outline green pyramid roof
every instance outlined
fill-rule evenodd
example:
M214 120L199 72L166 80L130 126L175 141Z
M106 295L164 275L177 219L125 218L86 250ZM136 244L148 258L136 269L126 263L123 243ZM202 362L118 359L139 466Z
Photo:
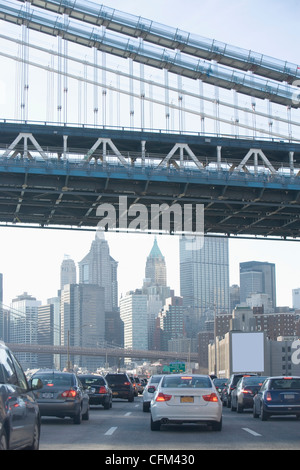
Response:
M154 243L150 253L149 256L149 257L154 258L164 258L158 246L156 236L154 242Z

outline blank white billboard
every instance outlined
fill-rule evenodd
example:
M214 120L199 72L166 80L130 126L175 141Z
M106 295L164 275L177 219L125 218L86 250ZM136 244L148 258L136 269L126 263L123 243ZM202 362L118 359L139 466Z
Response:
M232 373L241 372L264 372L264 333L232 333L231 339L232 365Z

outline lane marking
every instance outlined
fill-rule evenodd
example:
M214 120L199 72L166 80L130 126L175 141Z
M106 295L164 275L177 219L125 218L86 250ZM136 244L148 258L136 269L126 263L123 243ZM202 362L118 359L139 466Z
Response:
M254 431L248 428L242 428L243 430L253 435L254 436L262 436L261 434L257 433Z
M126 412L124 416L128 416L131 415L131 412L127 412L127 414Z
M117 428L118 427L113 427L109 428L109 430L104 434L107 435L112 435L115 431Z

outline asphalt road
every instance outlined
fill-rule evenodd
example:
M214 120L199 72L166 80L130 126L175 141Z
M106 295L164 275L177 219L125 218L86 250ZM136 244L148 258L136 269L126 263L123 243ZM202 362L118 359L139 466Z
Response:
M40 450L101 450L103 459L107 456L115 459L123 455L130 456L130 452L134 455L149 455L153 455L151 464L170 463L154 460L165 451L176 456L178 453L197 457L197 451L202 450L300 450L300 421L292 417L272 417L266 423L252 417L252 412L237 413L223 407L223 428L221 432L215 432L205 426L185 425L162 426L160 431L156 432L150 430L150 413L142 412L142 397L137 397L133 403L122 400L113 400L113 407L109 410L105 410L101 407L91 407L89 421L84 421L79 425L74 425L71 419L47 418L42 418ZM104 463L125 464L120 461L108 462ZM127 463L136 468L134 461Z

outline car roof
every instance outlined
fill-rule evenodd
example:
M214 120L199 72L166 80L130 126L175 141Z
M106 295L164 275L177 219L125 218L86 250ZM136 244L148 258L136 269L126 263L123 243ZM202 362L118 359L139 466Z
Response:
M55 374L76 375L72 372L62 371L54 369L41 369L37 371L32 375L47 374Z

